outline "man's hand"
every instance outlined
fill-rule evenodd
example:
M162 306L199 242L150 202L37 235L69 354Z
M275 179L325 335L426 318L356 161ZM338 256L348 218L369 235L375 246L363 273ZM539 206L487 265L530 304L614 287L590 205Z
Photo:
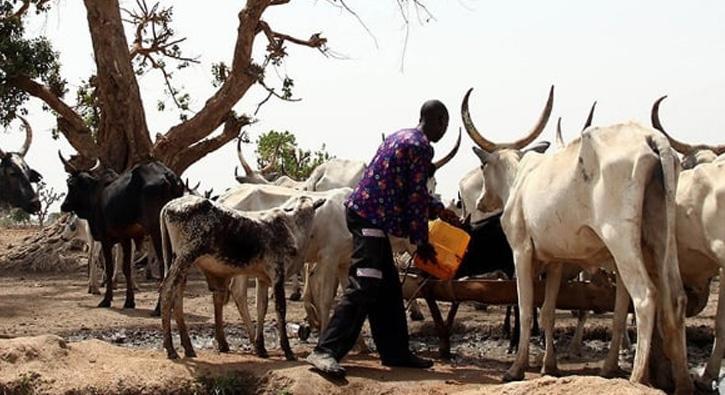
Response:
M439 218L443 221L451 225L459 228L463 228L463 224L462 222L456 213L452 211L447 209L442 209L438 214Z
M417 245L416 255L422 259L431 263L436 264L438 263L436 258L437 254L433 246L428 242Z

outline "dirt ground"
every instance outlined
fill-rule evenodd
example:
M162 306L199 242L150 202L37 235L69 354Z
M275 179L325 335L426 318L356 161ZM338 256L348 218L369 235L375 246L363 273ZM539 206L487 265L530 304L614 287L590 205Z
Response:
M80 265L76 272L49 275L4 273L0 277L0 393L240 393L292 393L296 394L331 393L526 394L610 393L614 394L657 393L653 390L631 384L624 379L606 380L595 377L607 351L611 314L596 316L588 321L583 354L579 356L569 355L566 349L577 322L569 312L559 311L557 321L559 359L564 378L541 377L538 373L543 353L538 345L532 346L531 366L525 382L502 385L500 378L514 358L507 352L508 340L501 335L504 308L493 307L481 312L468 303L461 306L452 342L453 360L437 360L434 369L427 371L382 368L374 354L354 353L343 362L349 372L345 381L329 380L313 372L303 362L285 362L278 346L272 305L265 324L265 337L270 359L255 358L233 302L225 308L226 331L232 350L230 354L220 354L214 350L212 297L200 275L191 276L183 306L199 358L168 361L161 346L160 319L149 316L157 298L157 285L138 276L140 291L136 295L136 310L123 310L123 286L119 286L111 309L95 308L102 297L88 294L84 267ZM702 315L688 321L688 338L691 368L695 371L702 368L710 351L712 339L712 325L717 299L715 293ZM410 322L411 344L417 353L436 359L438 342L428 313L425 309L426 322ZM305 324L302 302L288 302L288 320L293 349L300 361L310 352L316 340L315 334L304 341L297 336L296 325ZM0 248L22 237L22 232L1 230ZM620 361L625 370L631 368L632 351L622 353ZM366 339L370 348L374 346L366 329Z

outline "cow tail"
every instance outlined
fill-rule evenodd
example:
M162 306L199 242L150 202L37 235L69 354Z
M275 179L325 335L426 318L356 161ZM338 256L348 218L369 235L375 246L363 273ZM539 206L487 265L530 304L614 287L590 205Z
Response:
M165 269L166 276L168 276L171 265L172 256L173 252L166 222L166 207L163 207L160 213L160 229L161 233L162 255L163 262Z
M679 169L675 154L666 138L658 135L654 140L659 155L662 172L663 191L665 207L665 214L666 236L664 240L665 251L661 265L662 279L667 282L667 286L660 287L660 291L669 293L666 298L675 304L666 303L665 309L670 309L675 306L677 311L670 311L671 314L677 314L686 307L681 304L686 304L682 282L679 270L677 245L676 240L676 194Z

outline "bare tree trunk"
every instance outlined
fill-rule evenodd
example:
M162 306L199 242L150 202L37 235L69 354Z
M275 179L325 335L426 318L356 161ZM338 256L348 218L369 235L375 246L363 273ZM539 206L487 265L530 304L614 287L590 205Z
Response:
M102 115L97 138L101 158L106 166L122 171L150 156L151 144L139 89L130 58L129 49L117 0L85 0L88 22L91 35L97 68L97 87Z

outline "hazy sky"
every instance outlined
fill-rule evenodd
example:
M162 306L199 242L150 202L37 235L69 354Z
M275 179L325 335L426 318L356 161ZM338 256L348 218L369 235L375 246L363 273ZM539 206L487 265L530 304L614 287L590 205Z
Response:
M593 123L603 125L636 119L648 125L651 103L663 93L670 96L660 109L664 125L676 136L687 142L724 143L725 59L725 2L719 1L539 1L427 0L436 20L424 25L412 22L404 71L400 72L404 26L394 0L347 0L375 34L379 47L353 17L323 1L294 0L290 5L271 8L263 17L276 30L304 38L321 30L332 49L348 56L348 60L329 59L308 48L290 47L283 71L295 79L295 94L304 100L298 104L271 100L257 115L260 121L247 129L253 138L270 129L294 131L302 147L317 148L324 142L336 157L369 161L380 141L380 133L417 125L419 107L426 99L437 98L446 103L452 116L448 134L436 148L438 156L449 150L460 125L460 104L466 89L474 87L470 109L479 130L495 141L513 140L529 129L543 107L550 84L557 86L553 115L542 138L553 141L556 117L562 116L566 141L577 135L593 99L600 101ZM194 96L193 108L199 110L212 92L210 63L231 58L242 1L174 2L174 29L188 39L183 45L186 54L200 56L201 63L178 73L177 80ZM83 2L62 0L48 16L33 17L28 31L49 36L59 53L70 91L66 99L70 103L80 80L91 74L95 68ZM60 148L66 155L73 151L65 141L52 141L49 132L56 120L42 112L38 100L32 100L29 118L37 133L27 160L55 188L65 191L65 175L55 153ZM234 184L233 169L238 164L233 144L229 144L191 167L183 176L219 191ZM154 110L162 88L158 75L139 79L151 133L165 132L178 121L176 114ZM446 197L454 197L460 176L478 164L466 135L459 155L438 174L439 191ZM264 93L255 87L235 109L251 114ZM2 149L16 150L24 139L15 123L13 133L2 136ZM256 47L258 53L267 45L261 35ZM249 144L244 151L253 160L253 147ZM136 2L121 1L128 7ZM276 78L272 70L268 80Z

